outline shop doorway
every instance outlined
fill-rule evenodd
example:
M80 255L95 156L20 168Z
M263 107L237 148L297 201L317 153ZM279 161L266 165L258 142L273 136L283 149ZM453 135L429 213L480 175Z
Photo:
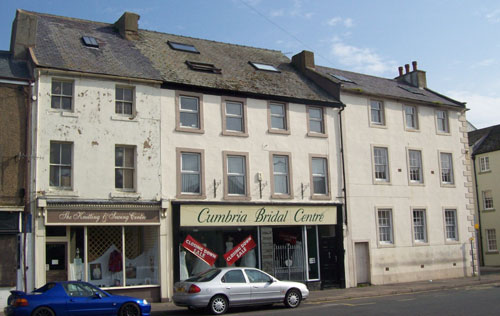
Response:
M343 271L343 253L342 234L338 232L336 226L318 226L319 236L320 271L321 275L321 288L336 287L342 287Z
M370 284L370 271L369 266L370 268L369 251L368 242L355 242L356 273L357 284Z
M67 242L46 242L46 282L59 281L64 281L68 279L67 272Z
M285 227L273 228L273 273L276 278L282 280L305 281L307 276L306 275L303 236L303 226L298 226L296 227Z

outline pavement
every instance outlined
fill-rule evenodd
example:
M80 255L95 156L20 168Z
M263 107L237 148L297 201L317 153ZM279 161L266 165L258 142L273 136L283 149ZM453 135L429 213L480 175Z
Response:
M335 288L315 291L311 291L309 297L306 302L320 303L323 302L331 302L341 300L382 296L395 295L434 291L450 289L463 288L480 285L500 283L500 267L481 267L481 273L480 277L476 276L450 279L428 280L414 282L382 285L370 285L343 289ZM174 306L171 301L166 303L152 303L152 312L156 313L169 310Z

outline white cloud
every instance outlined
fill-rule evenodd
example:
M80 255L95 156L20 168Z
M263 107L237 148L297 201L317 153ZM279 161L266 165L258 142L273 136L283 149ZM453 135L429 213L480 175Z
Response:
M486 14L485 16L488 21L492 23L496 23L500 22L500 9L496 9Z
M377 75L381 75L393 72L396 67L396 62L388 60L388 61L385 60L375 52L368 48L361 48L346 44L337 40L333 42L331 49L331 55L344 66L348 67L354 71Z
M471 65L471 68L486 67L490 66L496 63L495 59L491 58L487 58L489 59L485 59Z
M482 95L472 92L460 90L461 91L448 91L446 95L459 101L467 103L467 108L470 109L466 114L468 120L477 128L482 128L494 125L500 124L500 111L498 110L500 107L500 97L496 96L488 96Z
M283 9L278 9L280 10L275 10L270 12L270 16L273 17L279 17L284 16L285 13Z
M354 26L354 23L352 19L350 18L344 18L340 17L336 16L338 17L334 17L327 21L326 24L329 26L335 26L339 24L343 24L346 28L349 28Z

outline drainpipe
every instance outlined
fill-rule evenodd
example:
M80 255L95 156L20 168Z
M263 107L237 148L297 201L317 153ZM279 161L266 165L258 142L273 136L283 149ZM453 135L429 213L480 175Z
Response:
M346 182L345 171L344 152L343 137L342 116L342 112L343 112L345 108L345 104L341 103L341 107L339 111L339 116L340 138L340 149L342 165L342 188L344 199L344 221L347 228L348 223L347 208L347 195Z
M471 158L473 163L473 167L475 186L476 200L477 208L477 212L479 228L478 234L479 232L478 251L478 255L480 259L480 262L481 266L484 266L484 258L482 252L482 225L481 220L480 203L480 199L479 197L478 186L476 168L475 159L476 157L474 153L471 156Z

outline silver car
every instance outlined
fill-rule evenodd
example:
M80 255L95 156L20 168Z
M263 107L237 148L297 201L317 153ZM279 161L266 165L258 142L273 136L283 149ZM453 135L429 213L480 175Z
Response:
M299 282L281 281L262 271L254 268L236 267L224 267L211 269L201 274L180 282L175 283L173 299L174 303L178 306L188 307L190 309L207 308L214 314L219 315L225 313L229 307L251 305L271 305L274 303L284 303L286 307L297 308L302 300L307 299L309 292L307 286Z

